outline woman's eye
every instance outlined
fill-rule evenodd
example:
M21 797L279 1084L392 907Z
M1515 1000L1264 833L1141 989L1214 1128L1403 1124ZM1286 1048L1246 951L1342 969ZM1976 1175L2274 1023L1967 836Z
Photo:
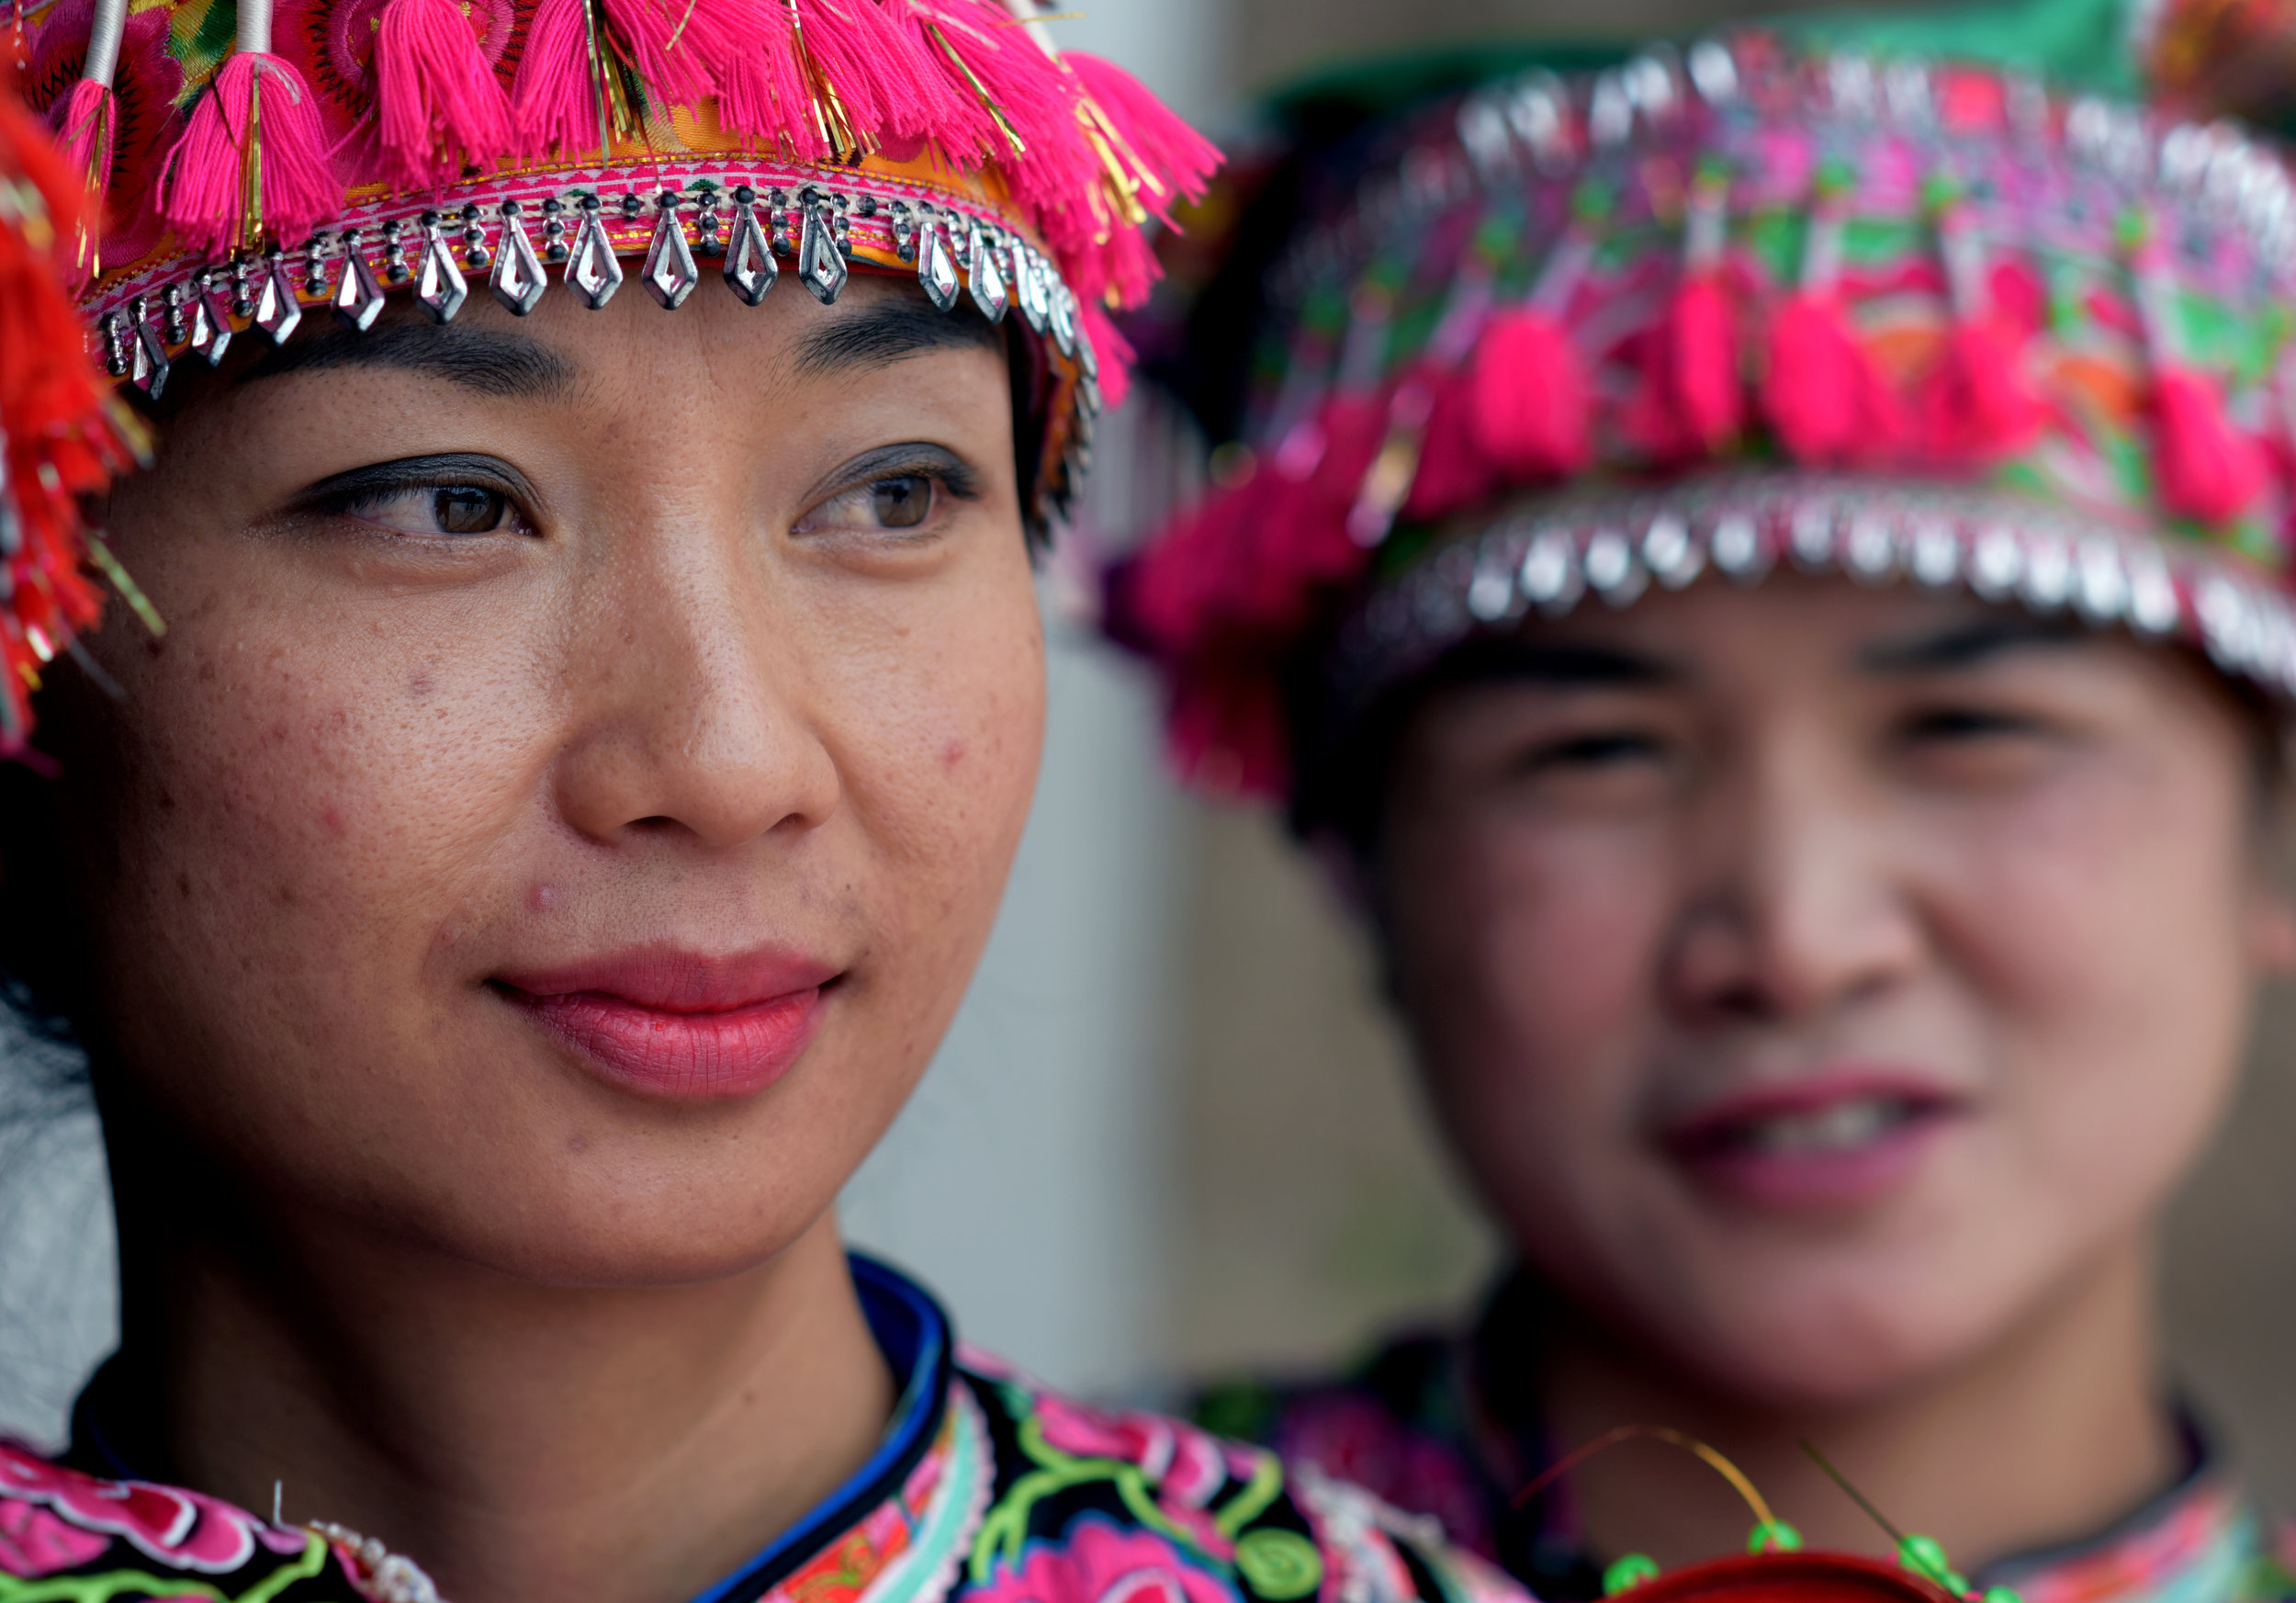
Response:
M400 533L421 536L467 536L526 528L511 497L501 491L475 485L414 487L347 504L341 509L346 515Z
M884 529L906 530L920 527L928 521L937 502L937 480L923 474L904 474L880 479L844 491L822 503L804 523L814 528Z
M1921 710L1909 716L1902 726L1907 739L1917 744L1956 744L2035 732L2032 720L1999 710L1972 706L1949 706Z
M1615 769L1637 762L1653 760L1663 754L1658 740L1638 732L1619 730L1590 732L1544 743L1524 753L1515 766L1524 774L1562 772L1591 772Z

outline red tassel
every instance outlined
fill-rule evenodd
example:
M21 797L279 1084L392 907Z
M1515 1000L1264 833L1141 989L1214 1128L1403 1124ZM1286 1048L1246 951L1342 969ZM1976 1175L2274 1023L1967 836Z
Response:
M85 573L91 559L118 570L82 522L83 498L100 491L112 475L126 468L139 442L121 435L107 402L108 385L89 358L85 328L62 279L71 267L68 241L96 230L84 159L66 164L6 88L0 88L0 181L20 203L0 209L0 520L11 525L13 549L4 561L8 594L0 610L0 752L26 760L32 717L29 695L47 658L98 620L102 597Z
M244 243L256 230L278 241L298 243L342 210L344 187L332 168L314 96L296 68L274 53L239 50L226 61L191 116L187 130L163 166L163 214L186 246L197 254L219 254ZM244 217L243 186L252 139L259 174L259 218Z
M1566 332L1553 317L1536 310L1519 308L1496 314L1483 332L1470 370L1471 423L1476 444L1497 470L1514 479L1530 480L1565 476L1583 468L1591 458L1592 391L1584 364Z
M2043 409L2023 370L2024 330L2007 318L1997 315L1980 320L1956 322L1949 332L1941 359L1922 391L1923 430L1932 454L1948 462L1986 463L2013 455L2030 443L2043 423Z
M1716 272L1689 274L1679 283L1663 315L1644 344L1643 384L1630 411L1630 430L1643 448L1662 461L1675 463L1717 455L1735 439L1743 425L1743 389L1737 343L1736 314L1728 293Z
M1895 395L1870 354L1859 343L1837 295L1799 290L1784 299L1773 316L1761 398L1764 413L1787 451L1806 466L1838 466L1884 457L1896 447L1903 426Z
M388 0L382 9L373 54L380 109L380 141L390 181L401 188L419 189L453 181L467 162L483 166L514 153L510 105L469 18L453 0Z
M2156 472L2161 501L2174 513L2203 523L2221 524L2236 516L2255 501L2265 484L2265 466L2256 443L2229 421L2218 389L2205 375L2183 367L2165 366L2155 370L2153 393Z

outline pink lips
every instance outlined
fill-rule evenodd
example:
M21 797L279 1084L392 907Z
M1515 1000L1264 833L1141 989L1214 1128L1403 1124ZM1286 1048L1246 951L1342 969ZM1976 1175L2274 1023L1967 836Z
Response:
M504 974L492 982L496 990L612 1085L644 1096L676 1101L729 1100L755 1095L776 1082L800 1058L818 1027L824 988L837 977L837 970L802 956L769 950L724 957L653 947L557 968Z
M1701 1189L1723 1202L1771 1213L1818 1213L1870 1206L1908 1184L1938 1138L1969 1110L1962 1098L1923 1077L1884 1071L1834 1071L1786 1086L1750 1090L1710 1105L1660 1133L1660 1146Z

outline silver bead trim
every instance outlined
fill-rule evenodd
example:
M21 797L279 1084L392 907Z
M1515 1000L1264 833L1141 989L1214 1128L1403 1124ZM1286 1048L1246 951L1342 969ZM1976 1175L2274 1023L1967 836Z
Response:
M2201 647L2220 668L2296 702L2296 610L2263 576L2245 577L2224 553L2134 530L2107 531L2075 513L1992 491L1796 473L1721 472L1666 494L1578 498L1552 509L1515 514L1451 545L1372 592L1344 624L1323 670L1342 722L1390 688L1422 672L1471 635L1507 627L1530 615L1565 617L1592 593L1614 607L1630 604L1653 586L1680 591L1711 570L1738 583L1755 583L1783 559L1797 570L1872 583L1910 581L1931 589L1964 588L1981 599L2157 638L2181 635Z

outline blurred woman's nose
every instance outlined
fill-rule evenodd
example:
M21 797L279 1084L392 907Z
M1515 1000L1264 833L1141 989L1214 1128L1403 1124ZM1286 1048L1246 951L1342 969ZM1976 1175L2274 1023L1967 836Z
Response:
M804 661L804 630L793 627L788 581L758 557L771 535L744 526L742 506L682 497L675 506L655 506L615 535L582 608L587 626L570 637L566 668L571 687L569 737L556 769L557 807L571 829L602 844L668 833L723 850L778 830L802 832L824 822L840 804L841 780L817 715L822 701Z
M1813 728L1771 730L1747 742L1705 789L1692 830L1694 870L1661 976L1671 1008L1694 1026L1808 1022L1891 989L1909 976L1922 961L1925 941L1915 897L1887 823L1885 804L1838 734Z

